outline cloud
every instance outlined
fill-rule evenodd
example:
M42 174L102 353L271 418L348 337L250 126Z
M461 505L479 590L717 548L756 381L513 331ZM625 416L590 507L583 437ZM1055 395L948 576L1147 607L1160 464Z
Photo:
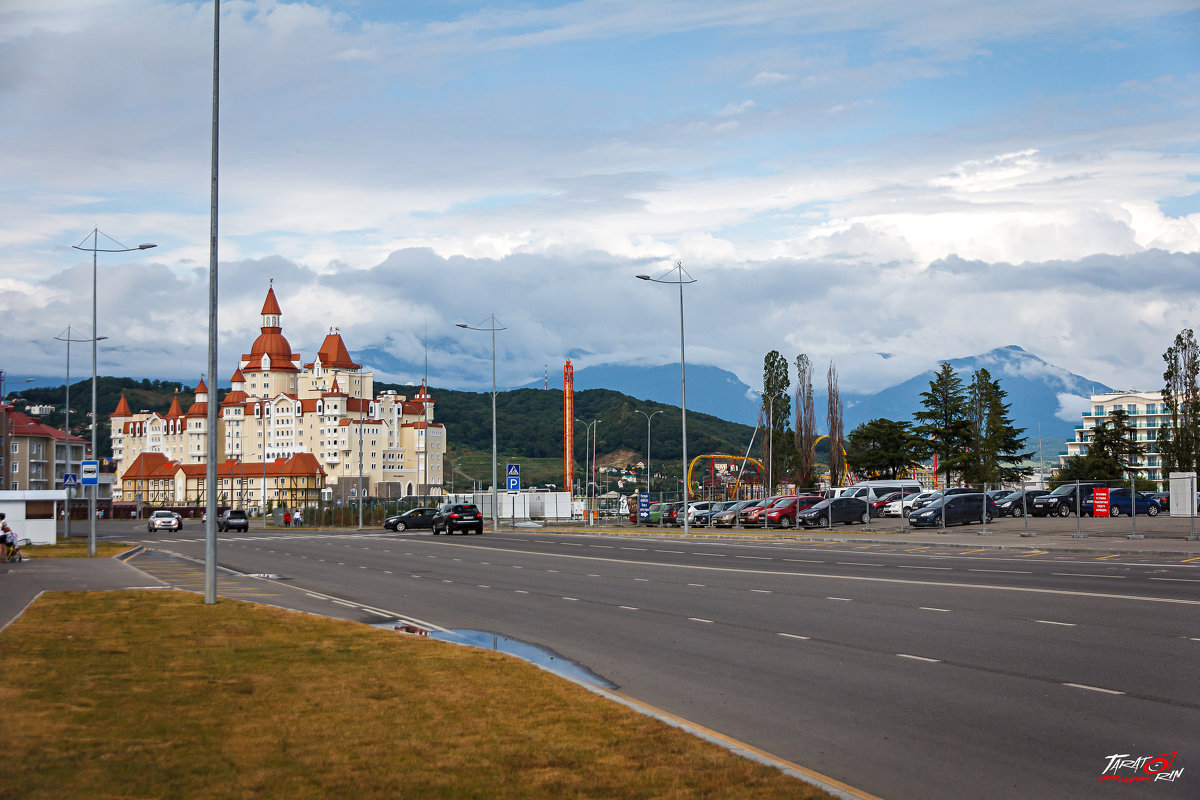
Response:
M1090 397L1080 396L1067 393L1059 393L1057 396L1059 407L1055 415L1059 419L1070 422L1078 422L1082 414L1091 410Z

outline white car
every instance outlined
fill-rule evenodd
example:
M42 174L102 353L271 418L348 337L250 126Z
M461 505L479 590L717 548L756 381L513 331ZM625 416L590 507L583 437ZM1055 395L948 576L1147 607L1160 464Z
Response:
M712 505L711 501L697 501L690 504L687 514L689 525L694 524L696 515L698 512L703 513L709 511Z
M909 494L901 499L887 504L880 512L881 516L908 517L914 502L927 499L935 493L932 492L921 492Z
M165 510L160 510L153 512L148 521L148 532L152 533L159 530L179 531L182 527L182 517L173 512Z

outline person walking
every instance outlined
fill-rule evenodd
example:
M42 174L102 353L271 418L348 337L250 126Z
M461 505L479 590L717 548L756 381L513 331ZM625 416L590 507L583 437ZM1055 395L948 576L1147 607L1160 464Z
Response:
M7 561L11 553L15 551L16 547L16 539L8 524L4 513L0 512L0 562Z
M290 511L285 511L283 517L283 521L284 527L290 527L291 521L292 519Z

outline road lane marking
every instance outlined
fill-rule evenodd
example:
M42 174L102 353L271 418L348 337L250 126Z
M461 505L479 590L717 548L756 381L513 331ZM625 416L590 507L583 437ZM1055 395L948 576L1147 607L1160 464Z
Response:
M1200 582L1200 580L1194 579L1167 578L1162 577L1151 577L1150 580L1168 581L1181 582Z
M822 564L827 562L820 560L795 559L782 559L786 562L803 563L809 563Z
M920 569L933 570L949 570L953 568L947 567L924 566L914 565L896 565L900 568Z
M853 600L850 598L839 597L831 596L827 596L825 599L836 601L845 601L850 602Z
M620 605L622 606L618 606L619 608L624 610L635 611L640 610L636 607L635 607Z
M908 659L931 663L940 663L940 659L937 659L902 653L897 653L896 656L903 658Z
M739 559L756 560L775 560L770 557L762 557L742 555L734 556Z
M695 583L688 583L687 586L692 587L705 588L706 586L707 585Z
M1123 554L1116 553L1118 554L1113 554L1101 557L1096 558L1095 560L1105 560L1119 557Z
M578 601L578 598L573 597L563 596L561 599L568 601Z
M1078 624L1058 621L1035 619L1034 621L1038 623L1054 625L1061 626L1074 627Z
M530 593L526 590L514 590L516 594L517 593L525 594L529 594Z
M1113 695L1124 695L1125 692L1087 685L1067 682L1067 683L1062 684L1070 687Z
M869 566L882 567L882 564L862 562L835 562L836 565L844 565L865 566Z
M810 640L811 637L794 634L786 633L778 633L779 636L789 638L801 640Z
M987 569L976 569L968 568L969 572L995 573L1014 574L1033 574L1032 571L997 570Z
M649 579L641 578L635 578L634 581L637 582L650 582L650 580Z
M663 553L680 554L685 554L687 551L667 550L661 550L657 549L653 552Z
M1046 554L1050 551L1037 551L1016 557L1020 558L1027 558Z
M770 591L771 590L754 589L749 590L753 593L759 593L770 594L774 592Z
M358 608L357 604L347 602L336 599L331 600L333 603L352 608Z
M1055 576L1072 576L1089 577L1106 578L1125 579L1127 576L1097 574L1079 573L1050 573Z
M714 620L693 617L689 617L688 620L708 624L712 624Z
M973 549L965 551L959 552L958 555L963 555L973 553L981 552L985 552L987 548L980 548L976 549Z
M1178 563L1187 563L1195 561L1200 561L1200 557L1195 557L1191 558L1185 559Z
M951 610L949 609L933 607L919 607L919 610L923 610L941 612L948 612Z

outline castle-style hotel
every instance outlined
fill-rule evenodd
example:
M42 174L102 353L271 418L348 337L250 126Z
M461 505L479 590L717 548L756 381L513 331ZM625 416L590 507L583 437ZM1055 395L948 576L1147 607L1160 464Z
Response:
M412 398L390 392L374 396L373 375L351 359L339 332L329 332L312 362L304 365L281 332L281 311L272 286L263 304L261 332L233 374L231 390L221 401L218 416L218 505L251 508L309 505L332 497L379 496L394 497L441 494L446 439L444 426L433 421L434 401L423 385ZM189 505L206 503L207 413L210 391L202 378L186 413L176 397L167 413L132 412L124 395L111 416L112 445L118 479L114 489L114 501L140 501L153 505Z

